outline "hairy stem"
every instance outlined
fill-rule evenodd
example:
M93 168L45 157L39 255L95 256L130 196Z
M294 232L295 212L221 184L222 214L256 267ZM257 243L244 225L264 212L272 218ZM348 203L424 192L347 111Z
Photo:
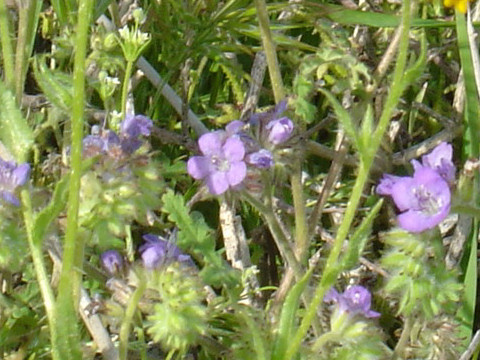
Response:
M277 104L285 98L285 93L281 74L276 53L275 45L272 36L270 28L268 14L265 0L255 0L255 5L256 7L263 47L266 55L270 78L274 95L275 101Z
M0 36L2 51L3 66L6 85L9 90L14 91L14 82L15 78L14 65L13 46L12 45L10 28L8 16L8 10L6 6L6 0L0 0Z
M376 153L379 147L390 120L392 114L405 87L403 81L403 75L405 71L408 51L409 31L411 19L411 0L404 0L402 12L401 36L398 55L391 88L377 127L374 132L369 148L359 155L361 159L357 177L343 220L340 226L332 248L327 260L324 272L320 282L315 291L313 299L307 310L299 328L293 338L290 346L287 352L286 359L292 359L298 351L305 336L316 316L319 307L327 290L332 286L341 270L338 265L338 259L344 242L347 237L363 192Z
M84 118L85 90L85 70L88 34L94 2L94 0L80 0L79 5L78 20L76 32L76 46L73 77L74 87L74 93L72 106L71 133L71 154L70 158L71 166L67 211L67 223L64 246L63 261L57 301L59 312L66 323L69 323L67 328L70 332L69 341L72 351L72 358L77 359L81 358L79 339L79 332L76 319L75 308L78 304L79 296L74 296L80 294L81 270L82 269L84 244L82 239L77 237L78 227L78 215L80 200L79 194L81 181L82 159L82 145Z

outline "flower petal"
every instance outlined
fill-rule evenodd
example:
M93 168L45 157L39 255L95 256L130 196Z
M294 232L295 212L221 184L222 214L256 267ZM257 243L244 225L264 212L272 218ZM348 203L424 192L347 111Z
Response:
M193 178L198 180L206 177L210 172L210 158L205 156L194 156L188 160L187 165L187 171Z
M229 184L226 173L217 171L209 174L206 178L206 184L211 194L215 195L219 195L223 193L228 190L229 186Z
M218 155L221 151L224 140L225 135L224 131L218 130L220 131L216 131L204 134L200 137L198 141L199 147L201 151L204 155Z
M243 162L236 162L230 164L230 168L226 174L227 174L228 184L229 182L230 186L235 186L239 184L244 180L246 176L247 170L246 164Z
M223 146L223 151L226 159L230 161L231 162L242 161L245 155L245 148L243 143L240 139L231 137L229 138L228 138Z
M21 186L25 184L28 179L30 172L30 166L28 163L24 163L19 165L18 166L13 172L14 184L17 186Z

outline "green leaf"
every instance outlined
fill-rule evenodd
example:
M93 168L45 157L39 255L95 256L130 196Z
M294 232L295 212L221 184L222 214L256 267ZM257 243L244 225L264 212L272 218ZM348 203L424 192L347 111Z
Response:
M27 158L27 155L34 141L33 132L16 104L15 98L2 81L0 81L0 102L2 105L0 108L0 141L3 143L18 162L25 162Z
M58 216L64 209L67 201L68 195L68 190L69 176L67 175L60 180L56 185L52 198L49 204L37 214L34 220L33 233L33 237L35 245L40 245L43 240L48 227Z
M35 57L33 61L33 73L36 81L43 93L50 102L64 111L69 112L72 106L73 92L73 85L71 77L56 71L57 72L52 71L46 66L44 57L39 58Z
M292 287L287 296L283 305L280 317L277 335L275 339L272 354L272 360L280 360L284 358L289 340L293 337L296 328L297 314L299 307L300 298L307 285L311 275L313 272L313 267L305 274L301 280Z
M359 142L358 137L357 130L350 115L343 107L335 97L332 93L327 90L322 88L318 88L318 91L322 93L325 96L332 106L334 111L338 118L338 119L342 124L346 133L350 138L352 140L352 144L358 149Z
M349 242L347 251L342 260L343 263L342 268L347 269L351 268L357 264L358 264L358 260L362 253L368 240L368 236L372 227L373 222L381 208L383 203L383 199L380 199L371 210L367 216L363 220L359 227L355 231Z
M211 235L211 230L205 222L204 218L200 213L196 212L189 213L188 209L186 206L182 195L175 194L172 190L168 190L162 197L163 204L162 211L168 213L169 220L175 223L179 227L178 240L179 247L193 249L201 253L210 252L214 251L215 247L214 239Z

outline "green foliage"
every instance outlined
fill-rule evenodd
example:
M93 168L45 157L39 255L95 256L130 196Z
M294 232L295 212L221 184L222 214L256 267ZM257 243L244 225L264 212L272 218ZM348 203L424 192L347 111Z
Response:
M385 234L384 241L389 248L382 258L381 263L391 273L386 283L384 291L398 300L398 313L408 317L415 316L424 319L430 319L440 314L452 314L456 307L462 286L458 281L456 272L447 270L443 258L440 244L437 235L428 232L423 234L412 234L398 229L394 229Z
M200 336L206 335L208 330L207 319L207 309L203 302L204 294L201 282L197 275L186 269L172 265L167 268L147 274L147 288L156 290L160 296L160 301L156 302L153 308L153 313L147 317L147 332L152 335L154 341L161 343L166 350L176 350L184 353L189 347L198 343Z
M26 159L34 140L32 130L16 104L15 98L11 92L10 92L0 80L0 102L2 105L0 108L0 139L14 157L17 162L24 162Z
M168 214L168 219L177 225L178 229L178 243L181 248L187 249L194 254L195 258L201 261L204 266L201 272L201 275L205 283L216 286L220 286L224 284L231 286L237 284L239 280L236 274L228 267L219 253L215 249L215 242L212 231L205 221L203 215L198 212L194 212L190 213L181 194L176 194L171 190L167 190L162 199L163 204L162 211Z

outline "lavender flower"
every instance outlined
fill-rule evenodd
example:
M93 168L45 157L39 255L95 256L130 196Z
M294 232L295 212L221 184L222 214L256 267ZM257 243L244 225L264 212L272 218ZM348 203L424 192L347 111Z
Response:
M149 269L154 269L161 265L167 264L173 261L175 261L189 265L194 265L190 257L190 256L183 254L179 248L172 242L161 239L159 236L152 234L147 234L142 237L146 242L139 248L144 266Z
M262 149L258 151L247 155L245 159L248 164L256 167L262 169L266 169L272 167L274 164L273 156L271 152L265 149Z
M266 124L266 129L268 132L268 139L272 144L277 145L282 143L289 139L293 131L294 125L290 119L286 117L281 118L273 120Z
M441 176L450 184L454 182L456 169L452 161L453 150L451 145L447 143L442 142L430 153L426 155L422 156L422 165L430 168L434 170ZM415 169L421 165L417 161L413 160L412 163Z
M344 293L340 294L333 288L328 291L324 298L324 302L334 302L337 306L339 311L348 313L353 316L358 314L368 318L380 317L380 313L370 310L371 304L371 294L367 289L359 285L355 285L348 288Z
M212 194L217 195L222 194L230 188L240 184L244 179L246 175L246 165L244 161L245 149L243 142L236 137L228 137L226 131L217 131L205 134L200 137L198 143L203 156L195 156L189 159L187 165L188 173L197 180L204 179L209 190Z
M127 115L120 125L120 133L127 137L137 137L141 135L146 136L150 136L151 130L153 123L151 119L143 115Z
M0 158L0 195L4 201L19 207L20 203L14 191L20 186L24 185L28 179L30 171L30 166L28 163L24 163L17 166L16 162L5 161Z
M115 250L109 250L104 252L103 252L100 257L103 268L112 276L122 271L123 265L123 259L119 252Z
M377 193L384 195L390 195L401 213L398 217L398 222L400 227L410 232L417 233L433 228L446 218L450 210L450 206L451 196L448 184L443 177L431 168L417 164L413 177L398 177L390 175L385 175L377 188Z

